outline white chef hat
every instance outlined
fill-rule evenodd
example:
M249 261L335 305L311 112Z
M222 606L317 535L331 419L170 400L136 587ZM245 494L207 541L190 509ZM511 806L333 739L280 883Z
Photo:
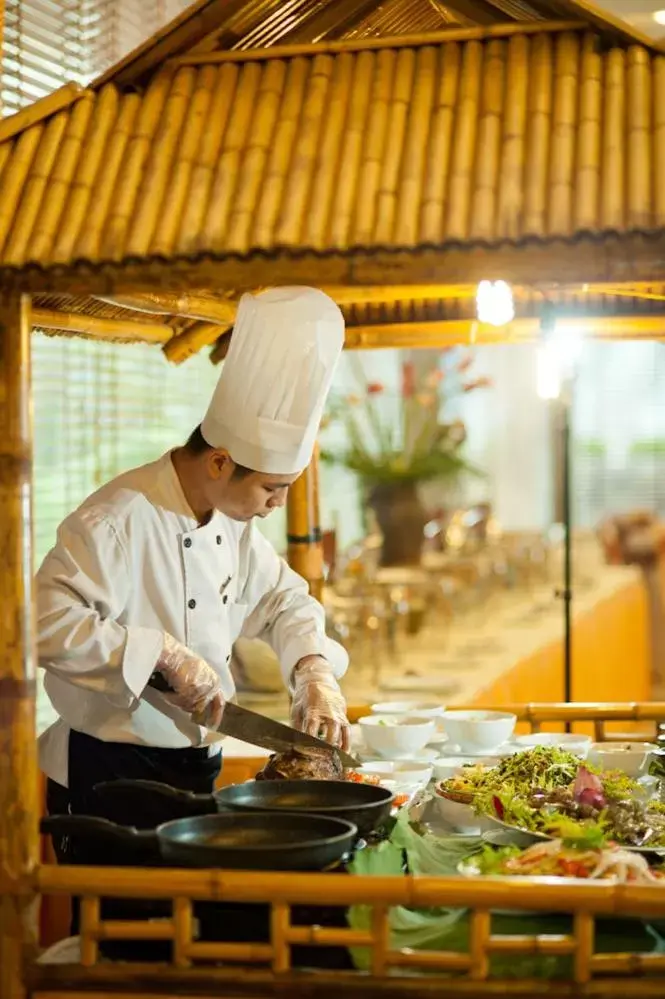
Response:
M280 474L301 473L310 462L324 406L344 341L344 318L336 303L320 290L303 287L274 288L254 296L245 294L240 301L230 346L217 387L201 426L202 435L210 446L227 449L235 463L263 473Z

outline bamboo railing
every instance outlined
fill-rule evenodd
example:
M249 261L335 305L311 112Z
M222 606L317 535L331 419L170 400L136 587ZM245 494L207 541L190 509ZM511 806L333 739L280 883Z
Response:
M442 994L485 996L505 992L515 995L623 995L630 976L630 996L662 996L665 954L597 953L594 944L597 918L638 917L665 921L665 890L659 886L636 886L557 879L430 877L378 877L296 873L60 867L45 865L38 870L34 884L44 896L82 895L80 965L31 967L27 973L37 994L64 994L65 989L116 994L128 985L160 995L184 994L195 988L198 993L262 996L281 994L338 998L341 990L360 995L419 995ZM613 738L605 726L625 722L643 725L653 739L658 724L665 721L665 702L612 704L535 704L500 707L512 711L532 732L563 723L592 726L596 739ZM462 908L470 910L468 950L402 950L391 945L389 917L392 906L412 908ZM196 940L194 902L244 903L270 906L270 939L256 942L206 941ZM309 976L293 968L292 947L368 948L370 955L371 976L319 972ZM489 977L492 955L570 957L570 982L500 981ZM572 930L553 936L527 932L505 935L492 932L491 911L498 909L570 914ZM171 957L167 964L106 964L100 960L100 943L118 939L170 942ZM368 906L373 914L367 929L294 925L293 906L322 906L343 909L356 905ZM171 899L171 915L152 923L101 919L100 898ZM210 962L222 962L225 967L210 967ZM364 709L356 708L353 716L362 716Z
M32 972L40 990L76 981L80 987L160 980L160 994L169 994L172 981L196 981L200 991L219 991L220 969L206 968L205 977L195 971L204 962L233 963L248 968L262 967L280 976L293 970L291 947L306 946L368 948L371 953L371 973L375 988L396 970L462 974L454 982L455 995L465 983L487 982L492 954L570 956L573 960L572 982L579 986L602 980L603 994L620 994L626 987L609 976L665 974L665 955L599 954L593 949L596 917L640 916L665 919L665 893L660 886L632 886L547 879L479 879L424 877L351 877L341 874L326 874L43 867L38 874L39 888L46 893L81 893L81 964L75 969L44 966ZM468 951L410 951L391 947L389 913L394 906L425 909L438 907L471 909ZM271 905L270 941L258 943L203 942L195 940L193 902L223 902ZM502 908L568 914L573 916L572 932L553 936L532 934L496 935L492 932L491 911ZM120 940L171 941L172 955L168 966L150 967L143 964L118 966L101 964L99 957L100 941ZM368 930L293 925L290 911L295 905L315 906L323 904L330 907L369 906L373 914ZM101 920L101 897L172 899L171 917L152 922ZM631 995L655 995L661 983L646 979L631 983ZM243 976L239 969L232 979L235 995ZM312 982L295 992L310 995ZM336 985L346 990L350 974ZM535 983L519 982L521 993ZM229 979L229 969L221 969L221 979ZM406 980L405 993L414 987Z

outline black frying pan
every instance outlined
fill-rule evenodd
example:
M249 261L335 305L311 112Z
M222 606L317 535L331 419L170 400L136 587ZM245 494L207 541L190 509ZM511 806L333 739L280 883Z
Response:
M172 866L194 868L216 868L252 870L320 871L338 862L351 850L358 835L357 828L351 823L335 818L287 813L268 816L264 813L228 813L180 818L163 824L152 830L141 830L119 825L102 818L76 815L52 816L43 819L40 828L43 833L81 836L95 842L106 841L127 848L133 860L149 864L162 862Z
M394 795L387 789L377 786L346 781L323 781L307 780L250 782L224 787L211 794L198 795L178 790L157 782L128 780L119 780L95 785L95 791L106 815L114 799L125 808L131 807L131 795L139 795L143 803L148 794L167 802L182 815L202 815L216 812L299 813L342 819L356 826L361 837L365 837L379 827L390 815Z

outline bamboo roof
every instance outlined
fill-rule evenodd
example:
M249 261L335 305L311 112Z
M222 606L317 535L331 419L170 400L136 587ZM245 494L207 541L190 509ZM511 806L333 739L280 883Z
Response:
M543 286L574 315L607 314L609 295L568 292L582 281L621 283L662 278L665 188L656 181L665 166L665 59L650 42L582 0L294 0L201 0L88 88L71 85L0 123L0 286L36 292L37 321L56 331L83 333L81 316L93 317L97 336L165 343L177 361L206 345L224 344L231 322L227 300L263 285L302 282L337 288L404 288L381 303L371 296L342 296L348 324L357 328L470 321L474 281L498 276L537 291L521 294L517 313L526 321L537 312ZM652 330L663 303L623 293L615 301L615 314L646 317ZM208 298L193 305L174 292L195 289ZM451 285L468 286L460 297L440 290ZM152 291L151 303L121 296ZM432 287L432 295L411 293L415 285Z
M125 90L112 83L71 95L70 105L18 129L22 112L0 124L0 191L0 281L9 281L25 268L44 272L168 262L239 261L260 255L353 257L362 252L463 249L659 231L665 219L665 187L656 181L665 167L665 58L638 46L604 49L596 35L548 24L501 37L501 27L490 37L417 44L360 41L338 52L333 42L324 47L190 55L159 71L141 93Z

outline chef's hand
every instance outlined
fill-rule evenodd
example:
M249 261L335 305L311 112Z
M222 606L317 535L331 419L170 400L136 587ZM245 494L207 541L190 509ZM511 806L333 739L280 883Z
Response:
M346 714L346 704L337 681L328 662L320 656L309 656L299 661L292 674L292 695L291 722L294 727L348 751L350 740L350 729Z
M155 669L160 672L174 693L172 697L173 702L184 711L192 715L197 723L213 729L217 728L221 722L225 702L218 675L205 661L168 634L165 634L163 649Z

